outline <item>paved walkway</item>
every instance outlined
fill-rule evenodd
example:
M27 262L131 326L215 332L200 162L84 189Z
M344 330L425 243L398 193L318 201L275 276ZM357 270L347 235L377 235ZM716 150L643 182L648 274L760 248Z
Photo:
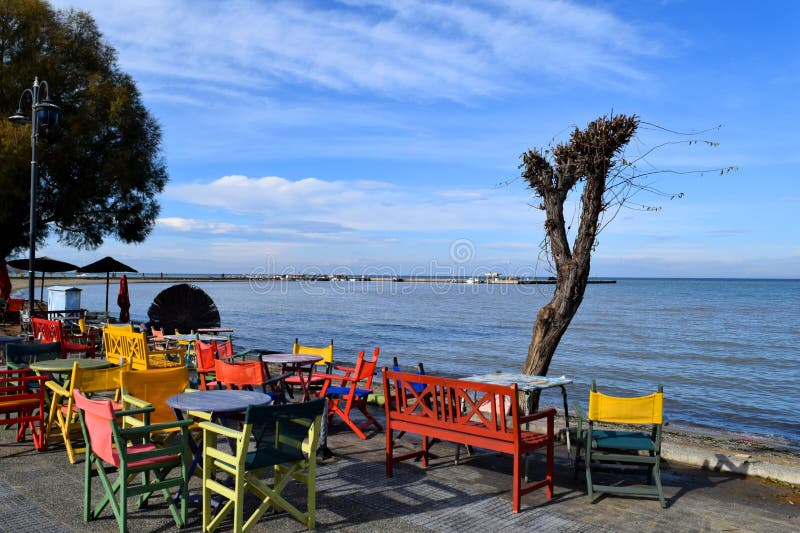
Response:
M508 456L485 452L453 464L455 445L439 444L433 449L435 457L426 471L413 461L396 466L394 478L386 479L383 461L384 433L374 433L363 442L341 424L335 424L329 441L337 457L320 464L318 471L318 531L489 531L510 530L563 531L800 531L800 493L797 488L743 477L734 474L710 472L674 464L663 475L669 507L663 510L653 498L601 496L592 504L585 495L582 479L574 480L562 446L557 447L555 498L547 501L543 489L523 497L521 513L511 513L511 462ZM13 443L13 430L0 430L0 531L108 531L116 528L109 510L99 519L86 525L82 520L83 462L70 466L62 445L51 445L46 452L36 453L30 443ZM131 511L131 531L175 531L168 510L158 497L153 499L148 509ZM301 531L305 528L285 514L263 517L255 531ZM191 507L188 531L201 531L200 508ZM544 466L539 459L531 461L532 476ZM295 487L287 495L304 499L302 488Z

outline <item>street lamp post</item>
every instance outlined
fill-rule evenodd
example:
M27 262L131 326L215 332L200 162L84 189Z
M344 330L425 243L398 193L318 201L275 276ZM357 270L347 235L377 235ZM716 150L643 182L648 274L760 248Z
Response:
M31 158L29 244L29 316L33 317L35 306L35 259L36 237L36 190L38 182L38 159L37 144L40 126L45 127L55 125L58 119L59 107L49 101L49 89L46 81L39 82L36 76L31 89L25 89L20 97L17 112L7 118L15 124L22 124L31 123ZM22 101L27 93L31 98L31 113L30 117L22 113ZM44 88L45 94L44 100L40 100L40 88Z

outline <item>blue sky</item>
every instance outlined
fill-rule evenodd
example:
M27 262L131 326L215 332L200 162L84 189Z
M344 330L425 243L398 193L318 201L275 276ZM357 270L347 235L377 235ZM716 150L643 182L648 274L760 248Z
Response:
M800 4L789 2L750 3L669 1L653 2L351 0L339 2L149 1L52 1L57 9L72 6L91 12L109 43L119 51L119 65L136 79L146 105L160 122L170 182L161 199L162 215L149 240L139 246L108 242L97 251L81 252L50 243L37 252L81 264L109 254L146 272L216 272L235 273L349 269L404 273L468 274L488 270L516 274L550 275L539 256L543 217L516 169L522 152L568 136L570 130L608 112L636 113L645 121L684 132L724 126L705 136L721 143L718 148L678 146L661 152L650 161L658 167L680 171L738 165L738 172L658 176L653 185L668 193L686 193L681 200L642 197L641 201L664 207L657 213L624 210L600 235L592 270L595 276L798 277L800 273L799 192L797 184L800 71ZM634 150L646 149L663 139L651 130L641 130Z

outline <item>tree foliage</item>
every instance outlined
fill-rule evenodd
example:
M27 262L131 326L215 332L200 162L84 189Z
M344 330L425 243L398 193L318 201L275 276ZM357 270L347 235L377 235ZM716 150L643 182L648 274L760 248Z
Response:
M611 222L621 208L626 207L649 211L657 208L634 202L634 197L641 192L665 195L647 180L653 175L672 171L660 170L647 159L662 147L677 144L693 144L701 142L692 135L672 132L651 124L646 126L676 135L688 135L683 139L664 142L633 156L626 156L625 151L641 124L637 116L616 115L601 117L587 125L585 129L573 129L569 142L545 149L530 150L522 155L522 176L541 203L538 207L545 212L543 251L557 277L553 297L537 314L523 371L529 374L545 375L558 345L582 302L589 278L592 254L597 246L597 236L605 225ZM580 219L576 232L564 212L568 199L579 194L576 204ZM712 171L732 172L735 166ZM703 173L709 170L695 170L688 173ZM702 141L711 146L717 146L714 142Z
M55 11L45 2L37 0L7 0L0 7L0 110L8 116L17 109L23 90L31 87L34 77L48 81L50 99L62 108L59 126L50 129L40 128L39 149L39 181L37 199L37 241L41 242L52 232L62 243L82 249L96 249L109 235L127 243L142 242L151 231L159 212L157 197L169 179L160 150L161 134L159 125L144 106L134 80L118 68L115 50L105 42L95 22L88 13L74 10ZM30 162L30 126L18 127L5 120L0 122L0 258L28 247ZM27 95L21 101L22 112L29 114L31 101Z

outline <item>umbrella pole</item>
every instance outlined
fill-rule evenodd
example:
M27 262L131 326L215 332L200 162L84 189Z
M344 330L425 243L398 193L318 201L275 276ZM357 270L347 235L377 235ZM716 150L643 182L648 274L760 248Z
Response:
M108 318L109 296L109 290L110 274L111 273L107 272L106 296L105 305L105 309L106 319Z
M43 270L42 275L42 281L40 291L40 301L44 302L43 297L43 293L45 281L45 273Z

